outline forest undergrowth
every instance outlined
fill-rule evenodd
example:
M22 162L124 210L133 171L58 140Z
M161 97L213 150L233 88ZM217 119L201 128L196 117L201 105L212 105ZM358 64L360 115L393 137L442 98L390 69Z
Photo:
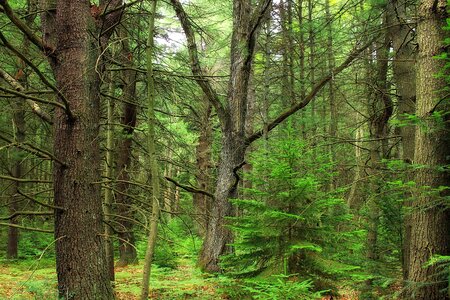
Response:
M223 299L269 299L270 295L251 295L247 290L247 296L244 296L244 285L237 280L221 277L206 275L196 268L192 258L181 258L178 262L176 269L153 266L152 283L149 299ZM0 261L0 299L16 300L41 299L52 300L57 298L57 282L54 261L50 260L41 260L7 261ZM142 263L115 268L116 276L115 287L117 300L133 300L139 298L140 288L142 277ZM344 290L339 298L332 299L349 300L357 299L357 291ZM316 299L328 300L330 296L322 296ZM287 298L278 299L292 299L286 294Z

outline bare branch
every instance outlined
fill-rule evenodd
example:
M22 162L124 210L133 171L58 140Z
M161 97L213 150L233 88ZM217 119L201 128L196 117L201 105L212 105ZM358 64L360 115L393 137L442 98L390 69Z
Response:
M18 92L20 91L13 90L0 86L0 91L1 91L18 96L23 98L26 99L34 100L34 101L45 104L50 104L61 108L67 111L65 106L64 105L60 103L55 101L47 100L29 95L24 93Z
M31 153L39 157L52 160L62 165L63 166L68 166L64 162L55 157L54 155L47 151L39 148L27 142L19 143L17 143L10 139L0 134L0 139L1 139L21 149Z
M191 70L194 76L194 79L205 94L209 100L216 110L220 121L224 122L226 113L224 108L222 104L219 99L217 92L213 88L207 76L204 75L201 67L200 62L198 55L198 51L195 39L195 34L192 28L192 24L183 8L181 4L178 0L171 0L171 3L181 24L187 40L189 56L191 65Z
M174 183L177 186L189 192L193 193L197 193L205 195L213 199L214 199L214 195L204 190L203 190L193 187L185 185L179 183L173 179L165 176L164 178L170 182Z
M0 220L10 220L22 215L33 216L39 216L52 215L55 213L51 211L44 211L40 212L36 211L17 211L15 212L9 216L5 217L0 217Z
M48 180L32 179L26 179L13 177L4 175L0 175L0 179L8 180L13 181L24 183L31 183L29 182L36 183L51 183L53 182Z
M67 209L61 208L63 207L56 206L49 204L44 203L26 194L19 190L16 192L21 195L27 199L32 201L39 205L52 209L65 211Z
M51 230L48 230L36 228L28 227L15 224L7 223L0 222L0 226L6 226L18 228L24 230L30 231L34 231L46 233L52 233L55 231Z
M39 117L44 121L50 124L54 124L53 123L49 115L44 111L41 108L36 102L30 99L25 99L26 103L30 106L32 111ZM10 75L2 69L0 67L0 77L1 77L7 82L16 90L21 92L25 92L25 88L15 79Z
M0 4L3 8L3 13L5 13L12 23L16 25L18 29L22 31L26 35L29 40L43 51L45 55L53 57L55 49L48 45L40 38L33 33L32 29L27 26L14 12L7 1L8 0L0 0Z
M7 41L3 34L0 31L0 39L3 43L5 47L6 47L27 64L38 76L44 84L45 84L55 92L61 99L64 104L68 107L68 103L66 99L62 93L51 83L49 81L35 65L17 49L11 44Z
M331 80L338 74L348 67L359 55L362 52L372 44L376 37L375 37L367 43L361 47L354 50L350 54L344 62L333 70L332 72L324 77L313 87L311 91L302 101L298 102L283 112L276 118L267 125L267 131L270 131L276 127L280 124L286 119L294 113L308 105L315 97L320 90ZM256 140L263 136L264 129L259 129L251 135L246 138L245 143L247 146Z

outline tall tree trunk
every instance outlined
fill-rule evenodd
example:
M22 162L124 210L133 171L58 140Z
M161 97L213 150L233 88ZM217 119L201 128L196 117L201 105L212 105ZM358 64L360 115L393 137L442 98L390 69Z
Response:
M327 58L328 72L332 72L335 66L335 58L333 46L333 18L330 11L330 0L325 0L325 9L327 25L327 52L328 56ZM329 82L328 88L328 92L330 112L330 116L329 135L333 142L337 136L338 124L338 107L336 101L335 93L334 78ZM333 143L331 143L330 148L330 157L331 163L337 163L336 151L335 147ZM331 191L336 188L336 180L337 179L333 178L330 184Z
M222 145L215 194L215 203L212 209L211 218L206 237L204 241L200 256L199 263L202 269L211 272L216 272L220 270L219 264L219 256L230 250L226 245L231 242L232 238L230 230L224 226L225 217L232 215L232 208L229 199L237 196L237 187L239 178L236 172L243 165L245 152L247 146L245 142L245 127L247 114L248 94L248 88L257 35L261 22L267 11L271 1L263 1L260 8L252 10L251 0L234 0L233 5L233 29L231 45L231 61L230 80L228 86L227 106L223 114L221 112ZM254 14L259 18L254 20Z
M120 225L118 234L119 240L119 259L116 265L122 267L133 263L137 263L137 253L135 247L135 238L133 230L133 204L132 200L128 195L131 167L132 146L133 142L133 135L136 124L137 112L136 103L136 71L132 69L133 65L133 56L129 47L128 37L124 34L121 34L122 39L121 60L128 68L122 72L123 92L123 113L121 118L122 130L119 141L118 149L117 172L117 188L118 192L116 197L118 213L121 216L116 220Z
M147 113L148 119L147 148L149 156L149 175L152 187L151 202L152 211L148 238L144 264L142 286L140 299L143 300L148 299L151 270L151 266L153 259L154 251L156 243L158 224L160 212L160 179L156 154L156 145L155 132L156 120L154 108L155 107L156 93L153 74L154 32L155 24L154 26L156 11L156 0L152 0L149 20L149 33L147 45L147 93L148 109Z
M448 196L448 190L444 191L439 195L433 193L426 187L435 188L449 185L450 181L449 173L440 170L441 167L449 164L450 146L448 135L450 127L448 112L450 107L448 101L444 100L446 83L444 78L435 77L443 68L445 62L433 57L443 52L442 43L446 36L443 27L448 16L446 1L422 0L419 6L419 14L417 31L419 48L417 64L417 104L416 115L424 123L416 127L414 163L424 167L416 170L415 180L418 187L413 204L413 212L411 216L411 240L409 246L409 266L408 273L409 289L406 299L440 300L448 299L449 295L445 291L449 282L437 265L424 267L432 255L450 255L450 211L443 201L439 196ZM447 114L440 117L432 116L434 112L442 112Z
M314 4L314 0L308 0L308 36L309 58L309 75L310 87L314 87L316 79L315 76L316 52L315 47L316 41L315 43L314 22L313 18ZM317 131L316 126L316 105L314 100L311 104L311 116L312 136L315 141ZM316 146L313 149L313 155L316 156Z
M114 261L114 245L112 237L112 231L110 220L110 216L112 212L113 192L111 187L107 187L104 192L104 198L103 209L105 216L104 215L105 226L105 250L109 273L111 283L115 280ZM105 175L107 179L111 179L113 175L113 146L114 142L113 137L113 115L114 105L111 99L107 99L107 113L106 140ZM109 87L109 91L111 94L114 90L114 85L110 77Z
M24 142L25 138L25 113L23 100L21 99L13 104L13 124L15 140L19 144ZM14 259L18 257L18 253L19 231L17 227L8 226L7 252L6 255L8 259ZM20 199L17 195L21 185L19 181L15 181L10 184L12 184L11 193L12 197L10 199L9 210L10 216L20 209L19 208ZM23 163L20 158L20 154L15 160L11 172L12 177L17 178L21 178L22 175ZM16 218L11 219L10 224L18 224L17 216ZM17 148L17 153L21 153L21 149Z
M203 95L200 112L200 135L198 140L198 144L196 148L196 153L197 159L196 164L198 172L196 177L197 181L197 186L201 189L207 191L211 190L211 170L212 166L211 157L211 150L213 135L211 118L212 108L211 104L207 98ZM196 193L193 196L195 212L199 221L199 233L203 238L208 230L212 199L204 194Z
M225 217L230 216L232 212L231 205L227 199L235 197L239 178L237 172L244 163L245 149L253 142L280 124L290 116L310 103L325 84L333 77L332 73L325 76L315 85L307 96L284 111L262 129L255 131L251 136L245 137L246 112L248 99L248 86L258 31L272 4L271 0L265 0L259 3L258 7L252 11L250 0L234 0L233 5L233 30L231 48L231 69L227 101L224 106L208 80L204 75L199 61L195 35L190 21L181 4L178 0L170 0L173 6L184 30L187 40L192 73L196 76L197 83L208 97L215 109L221 122L222 142L214 202L210 222L199 260L200 267L207 271L219 271L219 257L228 249L227 245L231 240L231 233L225 226ZM368 43L356 49L332 72L336 75L347 67L363 51L368 47Z
M392 45L394 53L393 68L393 75L399 96L398 103L398 119L404 122L408 122L406 114L411 115L415 113L416 92L415 75L415 57L414 34L411 25L407 24L409 18L406 9L408 6L407 0L389 0L387 8L389 33L392 40ZM402 146L401 157L405 163L411 163L414 158L414 140L415 128L413 124L409 124L399 128L402 141ZM409 253L409 245L411 238L410 216L408 212L404 218L404 224L405 230L402 255L403 279L406 281L408 277ZM410 206L411 202L405 202L406 207ZM410 197L411 195L405 193L405 197ZM408 177L413 180L412 176Z
M25 117L25 107L22 99L21 99L13 104L13 124L15 141L20 144L25 141L26 126ZM18 257L18 252L19 232L18 228L10 226L8 229L7 252L6 254L8 259L14 259ZM20 201L18 197L21 183L18 181L13 181L11 202L9 207L9 211L11 215L18 210ZM18 70L16 78L21 85L26 88L27 84L27 75L25 62L19 59L18 64ZM26 23L29 27L36 17L34 13L37 3L33 0L27 0L27 10ZM23 171L23 161L17 158L11 171L11 175L16 178L21 178ZM22 46L22 51L26 57L29 53L30 41L24 36ZM18 224L17 217L10 220L12 224ZM22 151L17 148L18 154Z
M378 249L378 228L380 213L380 208L378 200L382 188L381 171L380 173L381 160L387 156L387 149L388 123L393 111L391 100L388 93L387 72L388 74L388 54L390 47L390 40L386 29L379 43L376 48L376 69L375 85L371 91L372 101L369 105L370 121L370 136L372 140L370 147L370 161L369 168L371 195L367 204L368 208L367 256L371 273L376 273L376 262L379 256ZM367 280L366 284L369 291L373 290L372 284L372 280ZM386 25L386 14L383 14L383 21L382 26Z
M64 208L55 211L56 264L59 296L65 299L114 299L104 248L102 200L99 185L94 183L100 181L101 160L99 146L100 80L99 73L103 72L102 62L98 63L100 50L98 41L94 40L91 33L97 32L99 19L93 18L89 1L83 0L66 1L60 0L56 2L56 19L52 18L55 11L48 9L44 17L44 32L49 35L44 38L58 50L49 56L50 62L55 74L58 89L61 93L57 100L65 104L66 109L57 108L55 112L54 129L54 155L66 164L54 163L54 201L56 206ZM120 12L104 17L101 28L108 28L108 32L103 32L100 44L104 45L112 32L110 28L120 16ZM120 1L108 2L110 8L119 5Z

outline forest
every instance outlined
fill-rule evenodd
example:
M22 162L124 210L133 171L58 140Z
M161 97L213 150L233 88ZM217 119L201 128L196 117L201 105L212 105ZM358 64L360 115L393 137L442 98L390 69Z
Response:
M450 300L450 1L444 0L63 0L0 0L0 299L122 300L133 299L322 299L361 299Z

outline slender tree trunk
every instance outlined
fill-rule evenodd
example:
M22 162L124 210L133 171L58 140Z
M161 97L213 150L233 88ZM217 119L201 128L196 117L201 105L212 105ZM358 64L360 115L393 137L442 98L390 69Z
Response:
M105 250L109 273L109 277L111 282L115 281L114 262L114 246L112 236L112 230L110 220L110 216L112 212L113 193L111 188L107 187L104 192L104 201L103 206L105 226ZM111 99L107 99L107 117L106 148L105 171L106 178L110 179L113 175L113 143L114 145L113 136L113 115L114 105ZM114 85L111 81L109 90L110 94L114 89Z
M133 230L133 222L129 220L133 219L133 204L132 200L128 195L131 167L132 169L131 159L132 153L133 135L136 124L137 110L135 102L136 96L136 71L132 69L133 65L133 55L130 50L127 35L121 34L122 40L121 61L130 68L122 71L123 91L123 112L121 120L122 130L119 141L118 149L117 172L117 188L118 192L116 197L118 213L122 218L118 218L117 221L120 225L118 234L119 240L119 259L116 265L122 267L130 264L137 263L137 253L135 247L135 238Z
M435 76L443 69L445 62L433 57L443 51L442 42L446 36L442 28L445 24L447 6L446 1L422 0L419 6L419 14L417 31L419 48L417 64L417 104L416 115L424 123L416 127L414 163L424 167L416 170L415 180L418 187L413 204L413 212L411 216L411 239L409 246L408 292L405 299L436 300L449 299L449 294L444 290L449 287L447 279L437 265L425 267L432 255L450 255L450 211L440 196L449 196L448 190L444 191L439 194L431 192L429 188L436 188L449 185L450 181L449 172L439 171L441 167L449 164L450 146L448 135L449 130L448 101L443 100L446 83L444 79ZM433 112L443 112L448 114L438 118L440 122L432 116Z
M204 95L201 103L202 107L200 111L200 134L196 151L197 160L196 163L198 173L196 177L197 181L197 186L201 189L207 191L211 190L211 170L212 166L211 157L211 148L213 136L211 117L212 112L212 108L211 104L207 98ZM198 217L199 223L199 233L203 238L208 229L212 199L205 195L196 192L193 197L195 212Z
M25 107L21 98L13 104L13 124L15 141L20 144L25 141L26 126L25 117ZM9 226L8 230L7 251L6 256L10 259L14 259L18 257L19 230L15 227ZM18 196L18 192L21 185L19 181L13 181L11 202L9 208L9 213L12 214L18 210L20 201ZM18 62L19 66L16 78L23 87L26 87L27 83L27 75L25 61L24 63L20 58ZM26 21L27 25L31 24L36 16L33 12L37 9L35 0L27 0L27 14ZM11 171L11 175L16 178L21 178L23 171L23 166L24 162L17 158ZM22 51L26 57L29 53L30 42L25 36L22 45ZM18 219L14 217L11 221L12 224L18 224ZM18 154L22 151L17 148Z
M308 36L309 58L309 78L311 88L315 85L316 78L315 77L316 52L315 47L315 43L314 23L313 19L314 1L312 0L308 0ZM314 140L317 132L316 125L316 104L314 100L311 104L311 117L312 135ZM314 156L316 155L316 151L314 146Z
M13 110L14 108L13 117L13 124L15 140L19 144L25 141L25 113L23 100L21 99L13 104ZM16 259L18 255L19 230L15 227L9 226L8 228L7 251L6 255L8 259ZM19 181L12 182L11 195L9 207L9 212L11 215L18 211L20 198L17 197L21 185ZM19 157L15 158L15 160L11 172L12 177L17 178L22 178L23 161ZM9 222L12 224L18 224L18 218L14 218ZM21 150L17 148L17 153L21 153Z
M388 3L388 23L389 33L392 40L392 45L394 53L393 68L393 75L399 96L398 103L398 119L403 122L408 122L406 114L411 115L415 113L416 91L415 57L414 34L410 24L406 24L408 21L408 15L406 9L408 6L407 0L390 0ZM401 150L401 157L405 163L411 163L414 158L414 140L415 128L413 123L399 128L402 141ZM408 277L409 253L409 245L411 238L411 228L409 211L404 218L404 224L405 230L402 255L403 279L406 281ZM407 201L404 206L410 207L411 203ZM413 181L412 175L408 178ZM408 192L405 197L411 196Z
M338 107L336 101L335 93L334 78L329 82L328 88L328 92L330 112L330 116L329 135L333 142L337 136L338 124ZM327 25L327 53L328 55L327 60L328 68L328 72L332 72L335 66L335 56L333 46L333 22L332 16L330 10L330 0L325 0L325 9ZM331 163L335 164L337 162L336 151L334 144L332 143L330 147L330 157ZM333 190L336 188L336 179L334 178L332 179L330 188Z
M149 21L149 33L147 45L147 85L148 109L147 113L148 119L147 148L149 155L149 160L150 168L149 173L152 189L151 199L152 211L147 247L145 257L141 295L140 299L143 300L148 299L149 289L149 284L151 272L151 268L157 236L158 222L160 211L159 203L160 199L160 180L157 162L156 153L155 127L156 121L154 109L156 94L153 75L154 32L154 26L156 11L156 0L151 1L151 7Z
M388 54L390 47L390 40L386 30L376 48L376 67L377 67L374 87L370 94L373 102L369 104L370 122L370 136L372 140L370 147L370 161L369 168L371 195L367 204L368 208L368 222L367 245L367 257L369 264L369 268L372 273L376 273L376 262L379 256L378 249L378 228L380 213L380 206L378 199L382 188L381 171L380 173L381 161L387 154L387 148L388 122L393 110L391 100L388 93L387 73L388 71ZM373 290L372 284L372 280L367 280L366 284L369 291ZM383 14L383 25L386 25L386 14Z

